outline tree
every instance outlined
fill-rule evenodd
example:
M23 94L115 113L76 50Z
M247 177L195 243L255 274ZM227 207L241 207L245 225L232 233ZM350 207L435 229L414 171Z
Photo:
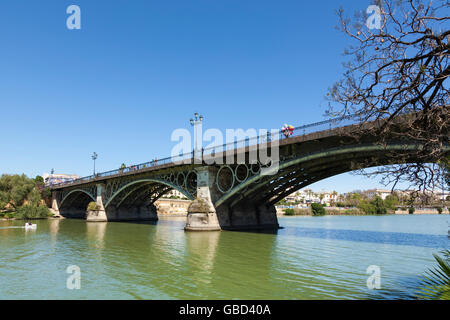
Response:
M316 203L312 203L311 205L312 215L314 216L318 216L325 215L326 213L325 209L322 204Z
M0 202L2 206L0 209L4 209L8 204L14 208L17 208L23 205L25 201L30 195L30 198L35 199L36 197L36 190L32 192L33 189L36 189L36 185L34 179L29 179L24 175L5 175L5 174L0 177Z
M385 205L382 199L378 196L376 196L371 202L371 204L374 208L375 214L386 214L387 212L386 206Z
M385 198L384 203L386 207L392 210L395 210L399 203L399 199L397 195L396 194L392 194L390 195L389 195Z
M352 45L344 52L348 59L344 64L345 74L328 92L329 104L328 114L332 116L356 114L356 118L360 124L351 136L357 140L366 135L377 135L380 145L385 146L390 139L423 146L412 155L410 150L395 150L396 164L387 166L372 159L365 164L360 164L359 168L377 165L383 165L374 170L361 170L360 173L369 176L380 175L382 184L391 185L393 190L397 183L403 181L420 190L431 190L440 183L440 172L436 163L446 158L448 153L445 148L449 143L449 91L448 78L450 74L449 57L450 21L448 1L400 0L377 0L373 16L378 19L379 25L374 28L366 12L358 13L353 21L345 17L343 8L338 10L341 30L351 39ZM367 126L368 121L375 121L376 125Z
M5 174L0 177L0 210L5 210L14 211L16 213L12 215L18 218L31 218L46 217L50 214L48 208L45 206L40 206L41 199L42 199L40 190L38 188L36 179L30 179L23 175L7 175Z
M40 185L44 185L45 184L44 181L43 177L38 175L38 176L35 177L35 182Z
M319 194L320 203L322 204L324 198L324 194L322 193Z

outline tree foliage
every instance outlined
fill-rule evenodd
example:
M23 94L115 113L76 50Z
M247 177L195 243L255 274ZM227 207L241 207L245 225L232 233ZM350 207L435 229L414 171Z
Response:
M23 175L7 175L5 174L0 177L0 211L16 211L13 213L8 214L8 217L13 217L25 219L33 218L46 217L50 215L48 208L45 206L41 206L42 197L38 185L37 179L30 179Z
M389 141L395 140L407 144L415 144L423 146L412 155L410 150L400 150L395 153L396 165L378 167L375 171L362 170L361 173L371 176L380 174L385 185L393 184L392 190L398 182L408 182L410 186L423 190L434 189L440 182L441 171L437 168L437 162L447 157L449 142L449 91L448 78L450 74L449 56L450 50L450 30L449 1L393 0L379 0L374 2L379 9L380 27L369 29L367 11L357 13L351 21L341 8L338 12L340 20L340 28L349 38L352 44L345 52L347 59L344 64L345 74L328 92L329 104L328 114L332 116L356 114L361 124L352 136L357 139L367 135L376 135L381 145L386 146ZM371 126L363 125L370 121L375 121L376 125Z
M5 175L5 174L0 177L0 210L4 209L8 205L14 208L18 208L24 204L25 200L28 200L35 203L39 201L40 197L39 192L36 187L35 181L26 177L25 175Z
M312 215L314 216L318 216L325 215L326 213L325 209L322 204L316 203L312 203L311 205Z

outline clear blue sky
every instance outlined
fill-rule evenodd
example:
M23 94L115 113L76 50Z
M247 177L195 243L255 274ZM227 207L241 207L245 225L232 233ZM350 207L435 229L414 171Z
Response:
M123 162L128 165L168 156L175 143L170 141L171 132L178 127L190 129L189 120L195 110L205 115L204 128L257 128L280 128L285 122L295 126L322 120L326 105L325 96L328 87L340 78L342 55L348 39L334 28L338 23L335 11L341 4L348 13L367 8L369 1L259 1L235 0L107 1L47 0L37 1L0 1L0 78L1 140L0 173L24 173L33 177L54 168L57 173L74 173L84 176L92 173L92 151L98 152L97 171L116 169ZM345 174L314 184L313 189L332 189L342 192L379 186L377 182ZM66 26L66 9L71 3L81 7L81 30L68 30Z

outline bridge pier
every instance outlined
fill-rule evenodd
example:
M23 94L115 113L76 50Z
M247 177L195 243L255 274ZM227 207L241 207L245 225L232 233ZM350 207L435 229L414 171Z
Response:
M103 198L102 193L104 189L104 185L102 184L96 184L96 201L95 201L99 210L91 211L86 209L86 221L91 222L104 222L108 221L105 208L103 204Z
M191 204L188 209L185 231L211 231L224 229L225 230L244 230L267 229L279 229L275 206L252 202L252 199L242 200L233 206L229 206L227 202L217 207L213 204L223 196L216 184L218 168L210 166L196 168L197 174L197 197Z
M52 203L50 211L53 213L54 217L59 217L60 215L60 213L57 198L57 193L56 191L52 191Z
M188 210L185 231L214 231L221 230L214 205L213 206L211 195L211 188L214 184L214 168L202 167L197 169L197 198L189 205Z

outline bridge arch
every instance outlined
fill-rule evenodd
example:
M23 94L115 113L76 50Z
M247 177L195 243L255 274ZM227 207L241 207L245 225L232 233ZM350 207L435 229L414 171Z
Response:
M191 194L182 188L175 184L171 182L160 179L154 178L147 178L143 179L139 179L128 183L119 188L107 201L104 205L107 209L114 201L119 200L117 204L121 204L135 191L129 189L134 186L138 186L139 188L144 187L149 187L154 184L167 187L178 191L188 198L188 199L192 200L195 198ZM119 195L124 196L120 200L118 199ZM124 194L123 194L126 190L130 191Z
M252 194L256 194L271 182L275 188L279 185L277 179L283 180L289 183L289 179L300 176L303 169L306 177L308 174L312 177L303 184L296 185L288 185L290 189L280 189L282 195L287 195L301 188L313 183L332 176L354 170L347 165L342 166L335 162L336 157L349 155L348 162L353 161L357 162L362 159L373 157L381 160L380 165L385 165L398 163L395 158L383 155L383 151L402 151L409 150L413 151L422 148L422 145L410 144L393 144L385 146L369 144L370 145L353 145L326 150L298 157L281 162L277 168L271 168L266 171L264 175L260 172L241 183L221 196L214 204L216 208L226 204L232 206L247 198L252 200ZM316 167L314 171L309 168L299 168L303 164L311 164L311 167ZM324 169L324 173L320 173L320 165ZM374 165L367 165L365 168L376 166ZM322 163L319 160L329 160ZM269 204L275 204L268 201L266 202ZM315 172L316 176L311 176ZM449 147L445 148L450 151ZM283 188L283 184L279 187ZM296 168L299 172L295 171Z
M70 199L69 200L73 198L73 199L80 195L80 193L83 194L87 195L91 200L95 202L96 201L96 197L87 191L82 189L74 189L67 193L62 199L59 205L60 207L64 207L68 199Z

